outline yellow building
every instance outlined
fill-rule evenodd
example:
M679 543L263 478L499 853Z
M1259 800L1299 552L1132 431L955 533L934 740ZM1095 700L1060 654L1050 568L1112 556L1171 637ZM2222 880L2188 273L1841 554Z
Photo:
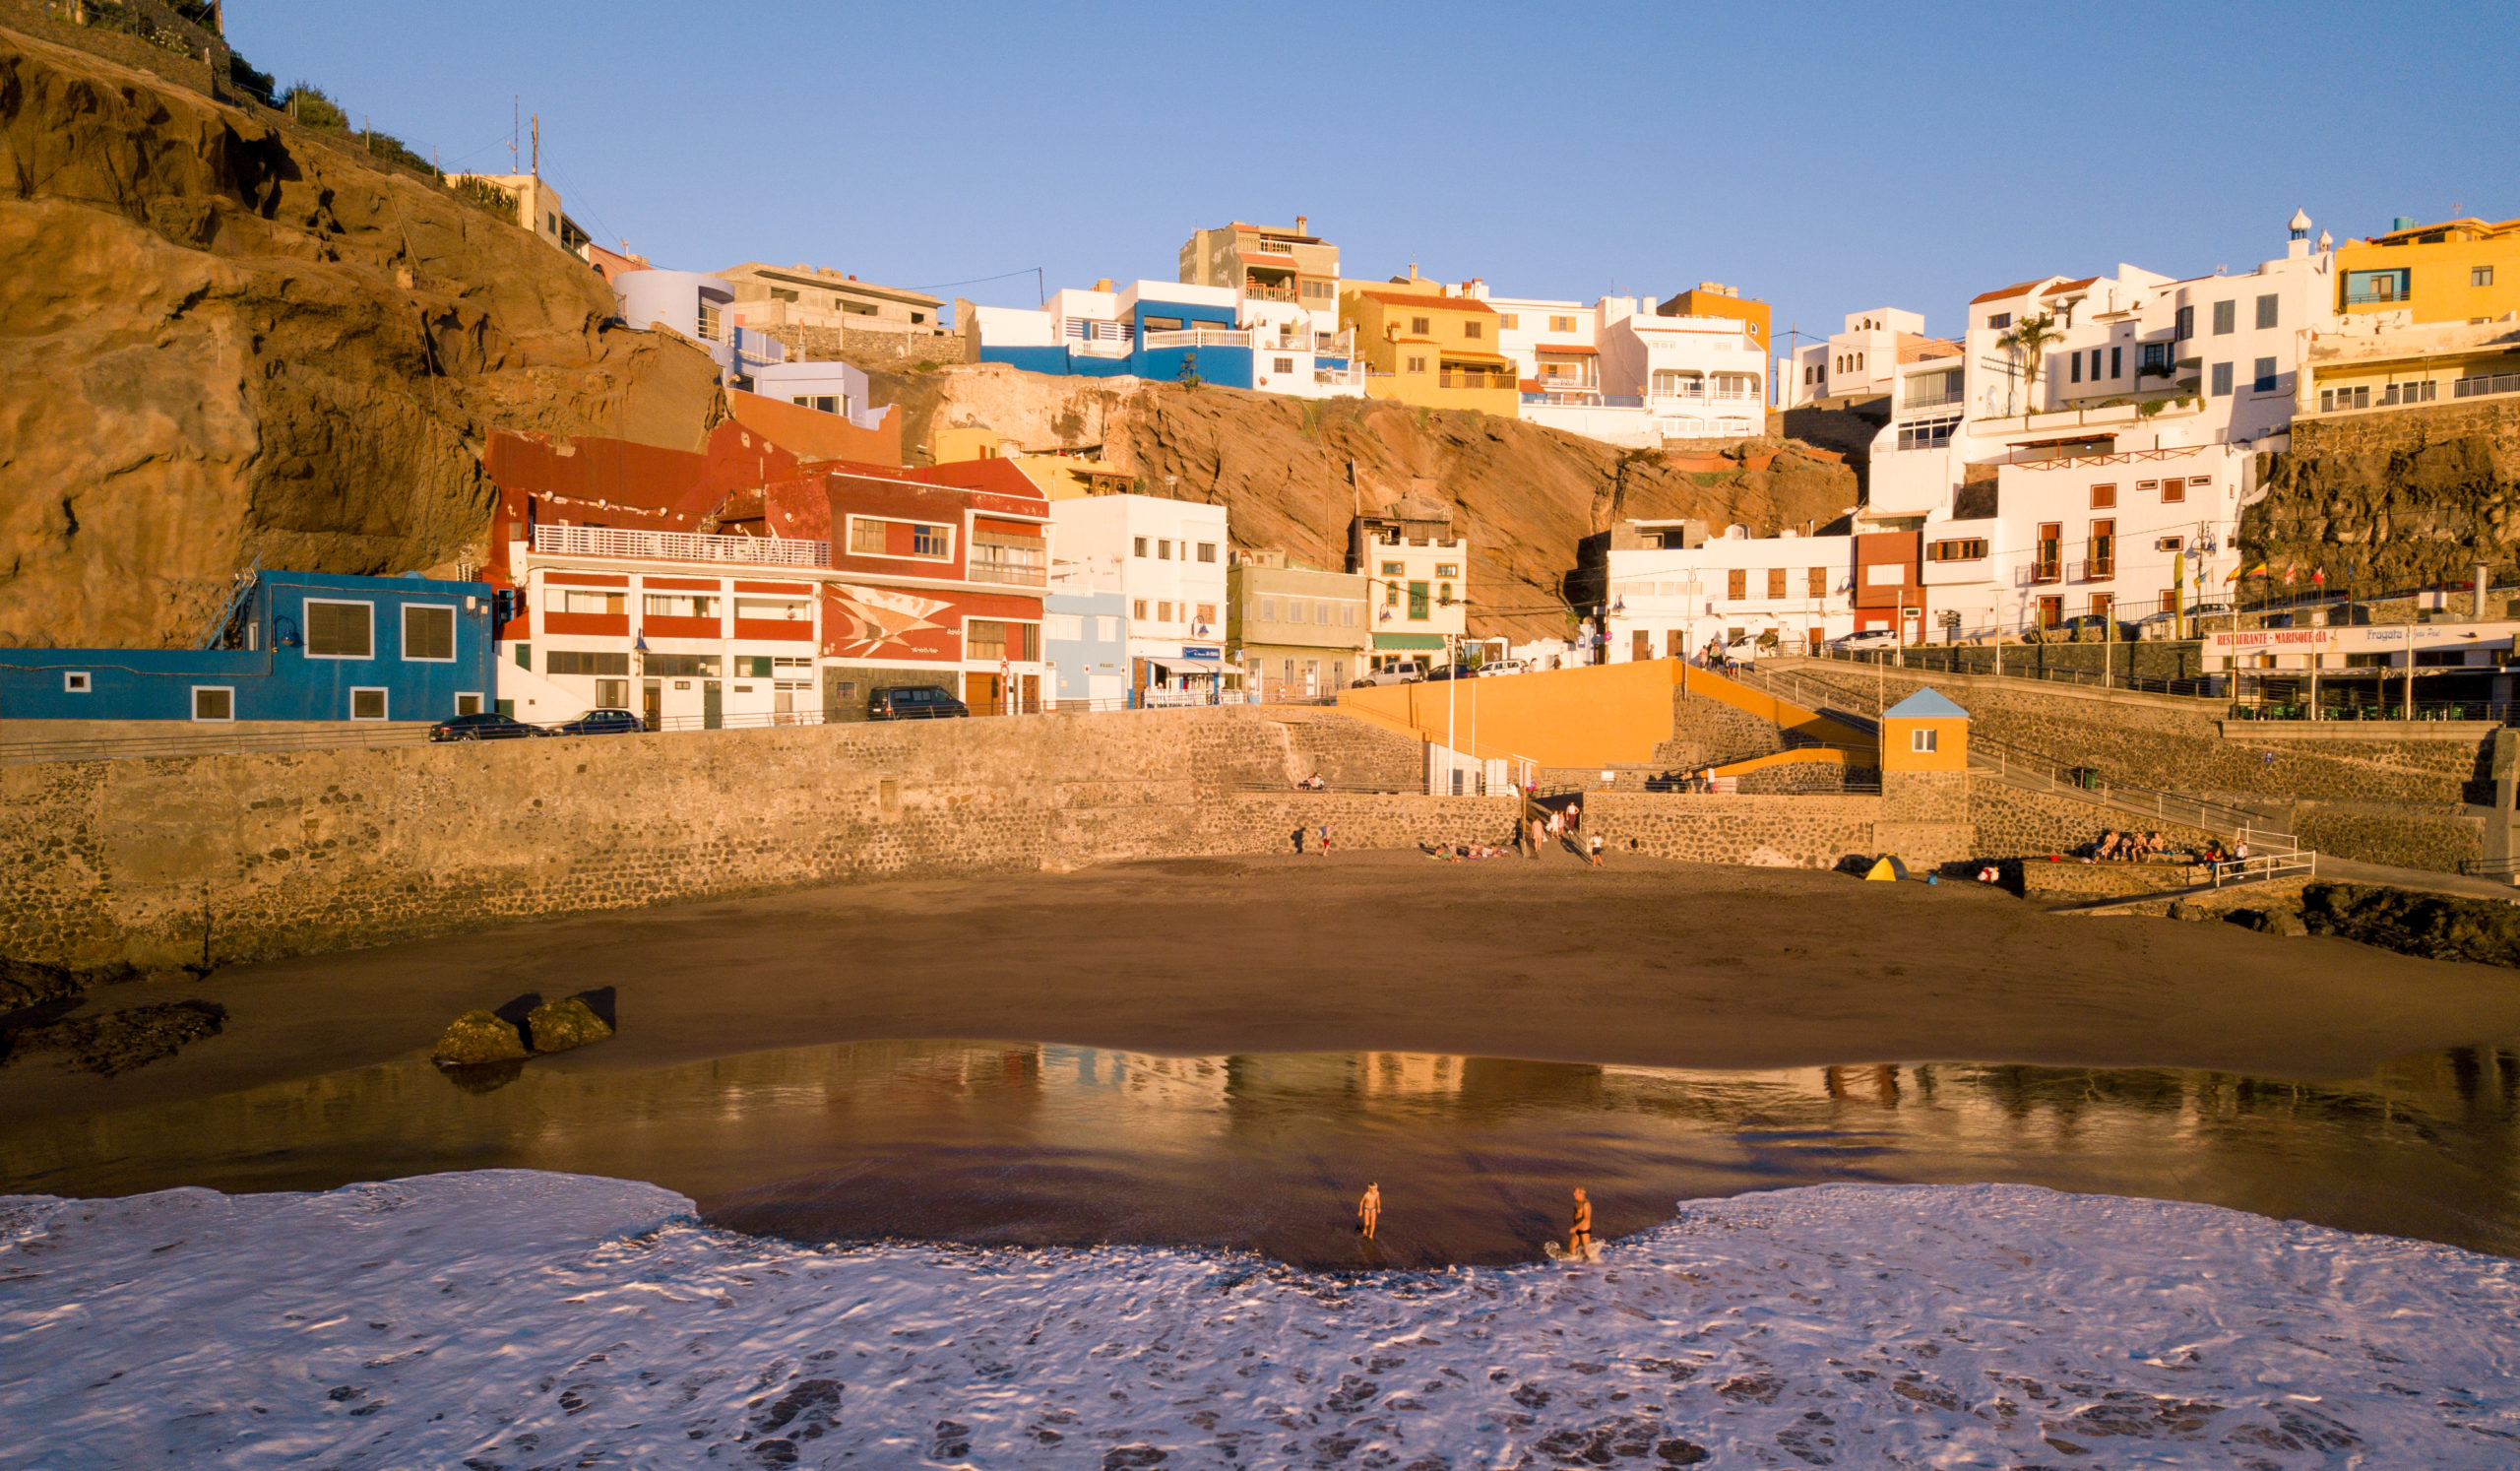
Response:
M1879 760L1883 773L1958 773L1967 771L1969 714L1951 700L1930 688L1922 688L1885 712L1880 723Z
M2474 218L2401 228L2371 239L2347 241L2335 251L2341 312L2351 314L2409 311L2412 323L2481 323L2520 310L2520 219L2491 224Z
M1135 488L1135 478L1103 461L1099 445L1032 452L1007 444L998 432L985 426L970 425L935 429L930 436L930 455L935 465L995 458L1005 458L1054 501L1095 495L1129 492Z
M1442 285L1417 277L1414 265L1410 277L1381 285L1341 283L1341 327L1354 331L1355 352L1366 367L1366 395L1429 408L1472 409L1510 417L1520 414L1520 389L1514 361L1499 351L1500 316L1482 300L1446 294Z
M1771 308L1763 299L1742 297L1734 288L1718 283L1703 282L1674 295L1655 308L1658 315L1668 317L1710 317L1740 321L1752 347L1767 352L1770 344Z
M2304 357L2296 419L2379 411L2520 392L2520 322L2502 320L2474 325L2464 322L2425 325L2378 331L2314 334Z

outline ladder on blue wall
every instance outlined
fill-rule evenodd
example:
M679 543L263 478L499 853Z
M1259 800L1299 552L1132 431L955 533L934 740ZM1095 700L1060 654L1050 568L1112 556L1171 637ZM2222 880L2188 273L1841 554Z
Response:
M259 578L259 554L250 565L235 575L231 591L220 611L207 627L196 643L195 649L208 650L230 646L237 623L248 608Z

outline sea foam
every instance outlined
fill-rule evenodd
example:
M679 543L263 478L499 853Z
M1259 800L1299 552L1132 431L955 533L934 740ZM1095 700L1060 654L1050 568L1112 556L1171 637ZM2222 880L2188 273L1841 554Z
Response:
M821 1465L1483 1467L1517 1465L2476 1467L2520 1465L2520 1284L2511 1261L2426 1243L2348 1234L2210 1207L2009 1186L1829 1185L1682 1203L1670 1224L1609 1245L1601 1263L1342 1276L1192 1249L796 1246L704 1227L684 1197L635 1182L490 1170L297 1194L229 1196L195 1188L107 1201L0 1196L0 1467L203 1464L450 1467Z

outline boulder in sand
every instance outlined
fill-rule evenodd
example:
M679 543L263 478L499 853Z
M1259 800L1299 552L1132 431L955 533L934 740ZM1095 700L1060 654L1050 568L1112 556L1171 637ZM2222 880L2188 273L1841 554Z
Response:
M527 1032L534 1053L540 1055L560 1052L609 1039L614 1032L586 1000L573 996L536 1006L527 1019Z
M489 1009L476 1009L459 1016L444 1032L432 1053L433 1060L444 1065L463 1066L523 1059L530 1055L518 1028Z

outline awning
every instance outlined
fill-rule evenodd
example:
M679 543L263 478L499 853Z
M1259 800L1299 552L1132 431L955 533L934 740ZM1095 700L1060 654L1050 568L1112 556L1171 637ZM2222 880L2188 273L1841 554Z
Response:
M1195 675L1217 675L1227 669L1220 660L1199 660L1155 656L1140 656L1141 662L1176 674Z
M1373 636L1373 647L1378 650L1442 650L1445 646L1445 639L1441 634L1388 633L1377 632Z

